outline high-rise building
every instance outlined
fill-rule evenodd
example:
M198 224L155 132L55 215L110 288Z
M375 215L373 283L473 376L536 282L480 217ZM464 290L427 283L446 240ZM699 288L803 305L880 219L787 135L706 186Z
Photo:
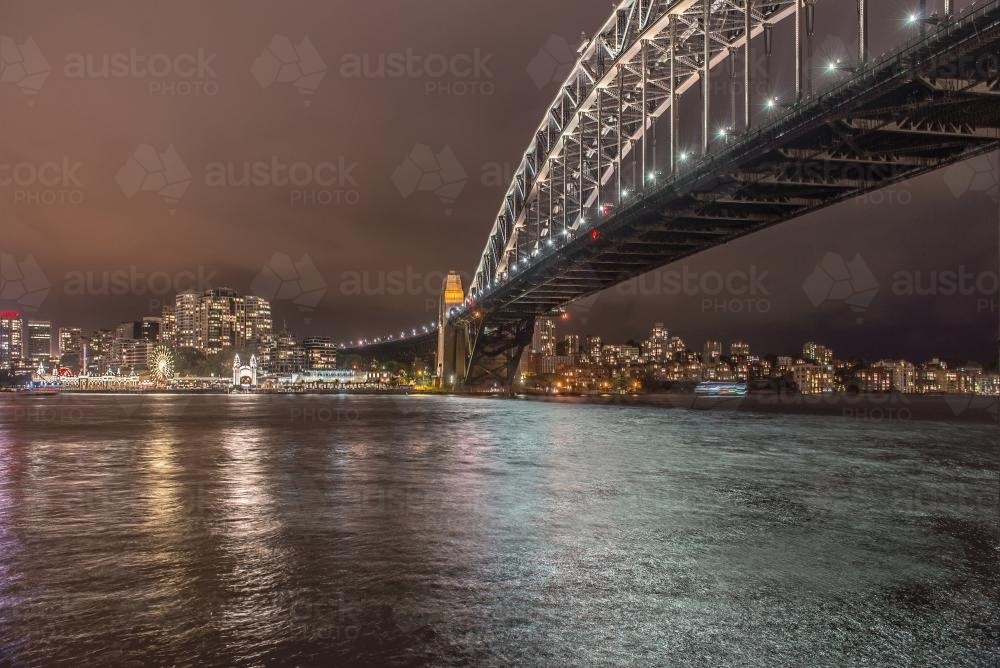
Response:
M255 296L243 296L229 288L217 288L206 291L198 300L197 309L196 346L209 355L230 348L239 348L256 345L262 348L269 348L272 340L272 320L270 303L266 300ZM180 330L180 317L178 316L178 327Z
M197 347L207 354L212 354L220 352L225 348L237 347L237 316L235 304L236 295L235 291L229 288L213 288L205 292L198 301L197 342Z
M882 360L872 365L873 368L879 368L887 370L890 376L890 382L888 390L901 393L912 393L916 391L916 387L917 371L913 364L905 361L886 360ZM963 388L967 393L972 393L972 388Z
M269 369L273 373L299 373L306 367L306 358L304 350L293 333L289 329L284 329L276 335Z
M112 362L112 351L114 344L114 333L107 329L100 329L90 333L84 342L84 358L81 362L86 372L91 375L103 375L110 372Z
M144 316L140 323L140 338L148 342L155 343L159 340L162 328L163 321L162 317L152 316Z
M114 339L119 340L128 340L141 338L141 322L137 321L125 321L120 323L115 327L114 334Z
M576 334L570 334L565 336L564 341L566 355L573 356L581 354L581 345L580 336Z
M669 333L663 323L655 323L648 337L642 344L643 353L648 360L657 362L662 361L666 358L668 351L669 337Z
M10 369L19 365L23 357L23 345L22 336L23 322L21 316L16 312L0 312L0 367Z
M105 361L110 368L126 372L145 369L148 353L147 342L143 337L143 321L126 321L118 324L113 333L110 354Z
M536 318L533 336L532 347L533 352L546 356L554 356L556 353L556 322L554 318L544 317Z
M323 370L336 369L336 349L335 345L330 337L308 337L303 340L302 345L305 357L305 363L307 368L314 370Z
M82 342L81 337L81 328L77 327L62 327L59 329L58 350L60 356L77 353L81 351Z
M173 342L176 346L194 348L198 347L199 318L199 310L200 294L194 291L187 291L179 294L175 297L174 311Z
M741 341L733 341L730 346L730 357L736 360L747 360L750 356L750 349L749 344Z
M154 343L141 339L123 339L115 342L115 356L114 365L120 368L123 373L146 370L148 366L148 359Z
M611 365L626 365L638 362L640 358L641 352L640 348L636 346L613 344L609 344L602 347L601 356L604 363Z
M832 349L811 341L803 344L802 356L804 359L812 361L822 365L828 365L832 363L833 355Z
M36 320L29 320L27 325L28 333L28 356L34 366L39 363L48 363L52 356L52 326L50 321Z
M818 365L807 363L794 365L791 369L790 373L794 383L802 394L809 395L828 393L833 391L833 376L832 372Z
M668 351L676 356L679 354L687 352L688 349L686 344L682 338L678 336L673 336L668 339L667 346Z
M703 363L708 364L715 364L721 359L722 345L720 341L716 340L707 340L704 345L702 359Z
M271 305L268 300L252 295L244 296L245 325L243 335L243 345L255 345L262 350L269 350L273 343L273 322Z
M591 336L587 338L587 347L586 351L591 362L598 362L601 360L602 340L600 336Z
M791 373L794 362L793 358L790 356L777 356L773 368L773 373L780 375L784 375Z
M159 342L170 345L175 342L177 331L176 323L175 306L171 304L163 306L161 317L161 324Z

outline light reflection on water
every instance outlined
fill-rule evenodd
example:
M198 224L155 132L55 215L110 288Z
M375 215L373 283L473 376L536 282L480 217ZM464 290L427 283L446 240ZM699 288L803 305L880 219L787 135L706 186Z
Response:
M876 424L838 419L431 397L137 397L71 396L47 405L72 411L25 412L25 400L0 397L0 663L149 664L378 664L783 664L912 663L988 664L1000 636L996 558L997 428L902 422Z

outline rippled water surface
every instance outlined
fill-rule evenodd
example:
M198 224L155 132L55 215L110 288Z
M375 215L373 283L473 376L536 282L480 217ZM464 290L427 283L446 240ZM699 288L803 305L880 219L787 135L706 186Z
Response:
M66 396L49 398L0 397L0 664L414 665L995 665L1000 658L1000 595L996 546L999 432L996 426L854 421L829 417L781 416L461 398L387 397Z

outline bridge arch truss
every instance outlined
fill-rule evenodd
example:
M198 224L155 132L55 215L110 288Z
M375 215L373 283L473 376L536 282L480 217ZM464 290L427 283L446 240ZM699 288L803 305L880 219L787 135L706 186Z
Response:
M621 3L595 36L581 45L579 57L546 113L520 163L501 204L467 295L474 300L539 255L559 235L574 236L603 210L620 206L626 194L625 180L642 188L658 182L656 122L666 114L669 120L666 163L672 173L682 155L678 146L679 124L678 101L685 92L700 85L702 101L701 133L703 154L708 151L713 130L711 126L712 72L728 60L735 79L736 55L742 50L744 100L742 126L749 129L753 110L750 49L754 38L770 30L777 23L792 16L799 27L810 0L628 0ZM801 89L801 45L796 41L797 94ZM738 125L734 103L729 115L729 128Z

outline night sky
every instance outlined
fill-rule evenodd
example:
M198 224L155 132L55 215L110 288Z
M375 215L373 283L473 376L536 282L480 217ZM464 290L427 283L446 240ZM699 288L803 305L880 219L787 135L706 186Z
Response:
M610 13L609 3L573 0L314 2L37 2L0 4L0 33L21 47L30 36L52 69L36 95L25 95L15 80L0 82L2 125L0 184L18 163L80 163L68 185L0 185L0 248L20 261L32 254L52 287L36 314L63 326L104 327L157 310L157 295L69 294L66 277L92 272L100 288L102 272L199 272L211 276L211 284L246 291L277 252L297 262L307 253L327 289L309 319L287 299L275 299L276 319L303 334L331 335L340 340L386 333L433 320L436 296L422 287L449 270L473 272L510 177L558 85L544 82L545 67L528 66L553 34L577 47L581 32L593 33ZM603 292L588 313L576 313L562 328L618 340L642 337L655 319L663 321L698 351L706 338L745 339L757 353L797 351L806 338L828 343L840 355L991 361L996 337L997 214L995 178L988 172L973 181L965 172L938 173L743 239L685 261L689 272L758 272L767 291L748 305L704 306L705 295L665 295L653 279ZM859 253L881 287L861 321L843 302L829 301L814 307L802 285L828 252L850 261ZM345 166L333 186L305 185L303 197L331 198L330 203L292 201L294 186L206 184L213 163L242 164L280 162ZM418 143L439 154L448 145L469 178L453 203L421 189L405 197L392 176ZM480 76L355 77L345 64L409 50L420 56L481 56ZM125 164L143 143L164 154L172 144L192 180L177 203L167 203L157 191L126 192L136 176ZM277 34L298 45L307 37L327 74L298 82L316 90L307 96L275 73L273 56L263 53ZM165 76L81 76L72 66L132 52L147 57L164 53L180 65ZM931 273L962 269L973 277L989 271L980 293L901 296L899 271L928 284ZM900 20L915 4L889 0L872 10L873 52L878 53L908 34ZM854 1L824 0L818 10L817 50L835 48L827 33L845 34ZM788 26L781 31L772 79L776 94L788 94L791 78ZM392 271L420 276L416 293L384 294L378 277ZM208 62L200 77L181 56L201 49ZM696 146L698 122L685 105L684 139ZM0 308L22 308L16 299L5 299ZM370 289L355 289L366 271Z

